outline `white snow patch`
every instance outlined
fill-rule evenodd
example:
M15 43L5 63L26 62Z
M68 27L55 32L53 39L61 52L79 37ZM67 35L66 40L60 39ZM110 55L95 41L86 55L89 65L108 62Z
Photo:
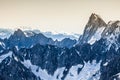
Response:
M42 69L35 65L32 65L31 61L29 60L23 60L25 61L21 63L25 65L24 66L30 69L31 69L32 72L38 77L39 77L44 80L49 80L50 76L48 74L46 70L42 70ZM37 70L38 68L38 72Z
M7 38L8 39L11 35L13 33L3 32L0 31L0 38L3 39Z
M28 37L34 36L34 33L32 31L26 32L24 31L25 36Z
M17 50L18 51L19 50L18 46L15 46L15 47Z
M0 50L0 53L4 52L2 51L4 50Z
M107 62L103 64L103 66L107 66L108 64L108 62Z
M26 37L29 37L25 31L24 33Z
M0 44L5 50L5 44L2 42L0 42Z
M17 62L18 60L18 59L15 55L14 58Z
M88 80L93 77L93 75L97 73L100 69L100 65L101 61L98 63L96 63L95 59L92 63L88 62L89 63L85 63L85 64L79 75L78 79L76 80ZM100 77L99 75L98 78Z
M29 47L32 48L34 46L32 45Z
M118 77L120 80L120 74L119 72Z
M91 62L93 63L87 62L89 63L85 63L84 67L82 68L82 65L76 66L71 67L71 68L65 80L99 80L100 76L100 72L98 75L97 74L95 78L92 76L98 73L100 69L100 63L102 62L96 63L96 61ZM79 74L77 72L78 68L81 68L83 69L81 70Z
M63 68L58 68L55 72L52 78L50 79L53 80L61 80L62 76L63 78L63 73L65 69L65 67L61 67Z
M118 73L112 76L116 76L117 77L113 79L116 80L117 80L120 79L120 73ZM117 78L118 79L116 79L116 78Z
M75 50L78 55L81 56L78 50Z
M96 42L96 38L93 37L87 42L92 45L93 44Z
M94 18L95 22L98 18L97 15L94 15L95 19Z
M43 71L39 66L33 65L32 64L30 60L24 60L24 62L22 62L23 65L28 68L31 69L31 70L36 76L41 78L42 80L61 80L62 75L63 77L63 72L65 68L64 67L60 68L55 71L54 75L49 75L45 69ZM58 75L58 79L57 78ZM37 72L37 70L38 70L38 71Z
M90 80L88 79L93 80L99 80L100 76L100 73L98 73L100 69L100 63L102 62L96 63L96 61L91 62L93 63L87 62L87 64L86 62L84 66L80 64L76 65L77 66L72 66L69 71L65 79L66 80ZM52 75L48 74L46 70L44 68L43 70L38 66L34 65L29 61L31 60L24 60L24 62L22 62L23 65L28 68L31 69L31 70L36 76L41 78L43 80L61 80L61 79L63 76L63 72L66 70L65 67L59 68L54 72L54 75ZM79 72L81 73L78 73L78 69L83 69ZM95 75L96 73L97 75L93 77L93 75Z
M66 51L62 51L60 55L59 56L63 55L65 52Z
M11 57L12 55L12 51L9 51L8 53L0 56L0 63L6 58L9 56Z
M78 75L79 77L78 70L78 69L83 67L83 65L79 64L80 65L72 66L69 71L69 72L66 77L65 80L78 80Z

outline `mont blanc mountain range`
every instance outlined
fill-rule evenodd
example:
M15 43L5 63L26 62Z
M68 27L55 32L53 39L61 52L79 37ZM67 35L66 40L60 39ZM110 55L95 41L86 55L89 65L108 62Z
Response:
M79 35L79 39L77 39L78 34L74 35L66 35L62 34L62 38L63 38L64 35L64 39L62 39L61 38L61 33L60 35L48 36L49 33L42 33L38 31L33 31L29 30L27 31L23 31L20 29L11 32L10 30L1 30L2 33L0 35L1 36L0 43L0 80L120 80L120 21L110 21L106 24L103 19L98 15L94 13L92 13L85 27L84 31L82 35ZM58 40L54 40L57 39L58 37Z
M51 38L54 40L56 40L60 41L64 39L65 38L75 39L78 40L78 39L80 35L81 34L73 33L69 34L71 33L67 34L69 33L61 33L53 32L55 33L51 32L43 32L39 30L35 29L23 28L21 29L22 31L26 36L27 37L35 35L33 34L37 34L41 33L46 36L46 37ZM18 30L16 29L6 29L0 28L0 38L3 39L8 38L16 31Z

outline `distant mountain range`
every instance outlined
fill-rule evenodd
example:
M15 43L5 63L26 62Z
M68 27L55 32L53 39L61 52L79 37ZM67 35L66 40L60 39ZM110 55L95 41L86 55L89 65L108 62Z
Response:
M99 15L92 13L85 27L83 35L79 35L79 40L75 39L76 36L73 36L72 40L68 34L66 38L64 38L66 35L62 34L62 38L63 38L61 41L52 39L53 37L57 39L61 39L61 38L61 34L57 35L53 35L50 33L42 33L37 30L35 31L23 31L19 29L14 32L11 33L13 34L9 34L9 30L6 32L2 32L10 35L9 36L9 37L3 39L1 36L0 43L0 80L120 80L120 21L111 21L106 24L102 18Z
M23 30L25 29L22 30L27 37L32 36L35 34L37 34L41 33L46 36L46 37L51 38L54 40L56 40L60 41L64 39L65 38L75 39L78 40L78 39L80 35L80 34L75 33L71 34L63 33L58 33L46 32L42 32L39 30L34 29L34 30L27 29ZM17 30L10 29L6 29L0 28L0 38L2 39L9 38L11 34L12 35L14 32L15 31Z

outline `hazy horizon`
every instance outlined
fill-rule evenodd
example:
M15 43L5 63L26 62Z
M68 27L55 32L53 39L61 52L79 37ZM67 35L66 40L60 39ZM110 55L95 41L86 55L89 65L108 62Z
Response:
M81 34L83 31L85 26L88 21L89 18L92 13L95 13L101 16L101 17L106 23L111 20L120 20L120 1L118 0L100 0L102 1L94 0L0 0L0 28L18 28L22 27L20 26L34 29L38 29L41 31L46 31L68 33L77 33Z

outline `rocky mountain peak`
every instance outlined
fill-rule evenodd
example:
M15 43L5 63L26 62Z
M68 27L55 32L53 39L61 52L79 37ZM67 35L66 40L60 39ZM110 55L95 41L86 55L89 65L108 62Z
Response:
M111 25L115 27L116 27L120 26L120 21L118 20L116 21L112 24Z
M25 36L24 32L20 29L17 29L14 33L14 35L20 37L24 36L25 38Z
M85 26L84 33L83 33L83 36L81 38L79 38L79 42L80 44L87 43L89 40L92 40L93 41L93 38L92 37L95 35L96 36L95 34L98 34L99 37L101 37L101 35L106 26L107 27L107 24L103 21L103 19L98 15L94 13L92 13L88 21L87 25ZM96 41L96 39L94 38L94 41ZM92 38L92 39L91 39ZM90 42L91 42L91 41Z
M102 18L98 15L94 13L93 12L89 18L88 24L93 25L93 24L100 27L105 26L106 26L106 24Z
M119 33L120 29L120 21L118 20L116 21L109 21L106 28L103 33L104 33L105 37L106 35L115 34L116 32Z

